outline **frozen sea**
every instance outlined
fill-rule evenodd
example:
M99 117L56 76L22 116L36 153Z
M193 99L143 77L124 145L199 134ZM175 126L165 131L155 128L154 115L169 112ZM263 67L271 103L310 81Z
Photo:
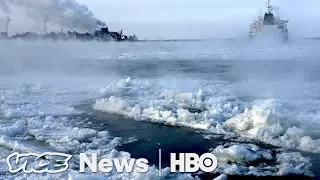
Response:
M239 40L185 41L163 41L124 43L27 41L0 41L0 179L182 179L204 179L200 172L196 174L169 174L169 154L192 152L200 154L210 152L217 156L219 163L214 177L222 174L221 179L228 175L278 176L293 175L320 176L320 41L316 40L294 39L286 44L269 41L250 42ZM46 174L9 174L5 159L12 152L39 153L49 151L73 154L97 152L101 157L112 158L147 158L150 166L148 174L141 174L137 172L120 174L113 172L106 174L89 172L80 175L75 159L68 171L58 175ZM158 148L163 150L162 176L158 177Z

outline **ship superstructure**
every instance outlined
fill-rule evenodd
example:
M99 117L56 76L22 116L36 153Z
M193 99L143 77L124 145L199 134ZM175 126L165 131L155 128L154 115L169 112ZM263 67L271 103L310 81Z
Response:
M258 18L252 21L250 26L250 30L249 34L250 38L255 38L253 37L265 35L270 36L270 35L277 38L280 37L284 41L288 40L288 34L289 34L287 25L289 21L290 20L281 20L280 17L279 12L279 8L276 8L271 5L271 1L267 0L267 10L263 16L260 9L260 12ZM274 14L273 10L276 10L276 14Z

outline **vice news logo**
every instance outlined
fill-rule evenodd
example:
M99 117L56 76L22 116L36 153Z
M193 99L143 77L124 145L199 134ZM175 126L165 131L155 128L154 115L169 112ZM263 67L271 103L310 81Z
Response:
M20 154L16 152L7 157L6 162L9 168L9 172L12 173L17 173L22 171L23 172L27 174L34 173L42 174L43 173L48 173L52 174L59 173L66 171L69 167L69 161L72 157L72 155L65 154L61 153L57 153L51 152L39 154L35 153L32 153Z
M23 172L27 174L34 173L40 174L44 173L55 174L64 172L69 169L70 160L72 157L72 155L60 153L49 152L40 154L33 153L20 154L16 152L7 157L6 162L9 168L9 173L14 173ZM134 169L138 172L143 173L147 172L149 167L148 164L148 160L142 158L140 159L120 159L116 158L112 159L103 158L99 160L97 153L93 153L90 159L85 153L81 153L79 157L79 172L84 173L87 166L93 173L101 172L106 173L112 172L114 168L119 174L124 172L131 173Z
M34 173L40 174L44 173L55 174L64 172L69 169L70 161L73 156L68 154L49 152L40 154L34 153L28 153L22 154L15 152L7 157L6 162L10 173L17 173L22 172L27 174ZM79 172L84 173L87 167L93 173L101 172L108 173L115 169L118 173L132 173L134 170L140 173L146 173L149 169L148 160L143 158L139 159L121 159L115 158L111 159L103 158L98 160L98 155L94 152L89 158L86 154L82 153L79 156ZM204 172L212 172L218 167L218 161L215 155L208 153L199 156L194 153L170 153L170 164L171 172L192 173L196 172L200 170ZM161 150L159 150L159 176L161 176Z

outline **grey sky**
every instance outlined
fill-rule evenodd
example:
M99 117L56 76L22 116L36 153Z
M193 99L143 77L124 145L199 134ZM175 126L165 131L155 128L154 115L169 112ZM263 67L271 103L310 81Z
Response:
M258 13L259 9L265 10L265 0L78 0L78 2L85 4L95 13L97 17L107 22L111 29L117 30L124 27L125 32L132 33L136 33L139 37L158 38L162 37L167 38L222 38L246 36L249 29L249 21ZM283 19L290 19L289 30L293 36L320 36L320 0L272 0L273 4L280 7L280 11Z
M141 39L147 38L150 39L156 39L163 38L167 39L176 38L229 38L247 36L249 29L249 21L258 14L260 7L264 12L265 8L265 0L77 0L79 3L87 5L92 12L100 19L106 22L110 29L117 31L124 28L124 33L131 34L135 33ZM273 4L280 7L281 14L283 19L290 19L289 24L289 30L293 36L320 36L320 13L319 9L320 5L320 0L272 0ZM22 23L26 21L22 18L13 24L18 27L20 22ZM33 27L41 27L41 25L33 25Z

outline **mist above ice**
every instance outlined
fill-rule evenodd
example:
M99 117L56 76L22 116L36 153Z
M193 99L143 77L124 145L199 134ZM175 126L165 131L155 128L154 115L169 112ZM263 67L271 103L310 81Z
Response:
M317 41L297 39L290 44L283 44L271 41L267 43L263 41L250 43L246 41L210 41L188 42L148 42L126 43L109 43L66 41L2 41L0 45L1 61L0 76L26 76L30 75L51 76L78 76L82 78L89 77L113 77L162 78L169 80L173 77L211 80L224 80L232 82L254 80L255 84L243 90L251 89L250 96L258 96L265 93L270 97L275 94L287 95L299 93L306 93L298 83L317 81L317 73L316 68L319 64L316 59L320 54L317 50L319 46ZM176 84L177 88L181 89L194 87L190 84ZM268 87L269 91L263 89Z
M117 62L128 61L127 63L138 60L137 65L141 61L146 62L150 61L149 64L155 63L159 60L172 61L174 62L188 60L197 67L203 65L198 61L224 61L227 63L232 61L231 66L239 66L247 61L253 64L271 61L275 64L288 61L292 66L296 63L302 64L315 63L319 53L316 49L318 48L318 41L312 40L294 39L288 44L284 44L279 41L273 40L261 40L250 42L246 40L226 40L174 42L157 42L115 43L68 41L45 41L41 40L35 41L25 41L21 40L11 41L1 41L0 46L0 51L2 55L2 67L5 71L11 68L17 69L17 72L24 72L24 67L29 67L31 71L36 69L45 71L46 68L51 69L55 68L69 70L74 69L74 65L66 65L66 63L73 63L77 67L79 62L86 63L89 66L82 66L83 69L87 68L94 67L95 63L105 63L108 70L108 63L112 64ZM160 66L157 69L166 71L172 67L166 67ZM124 73L134 72L134 69L128 72L119 72Z

